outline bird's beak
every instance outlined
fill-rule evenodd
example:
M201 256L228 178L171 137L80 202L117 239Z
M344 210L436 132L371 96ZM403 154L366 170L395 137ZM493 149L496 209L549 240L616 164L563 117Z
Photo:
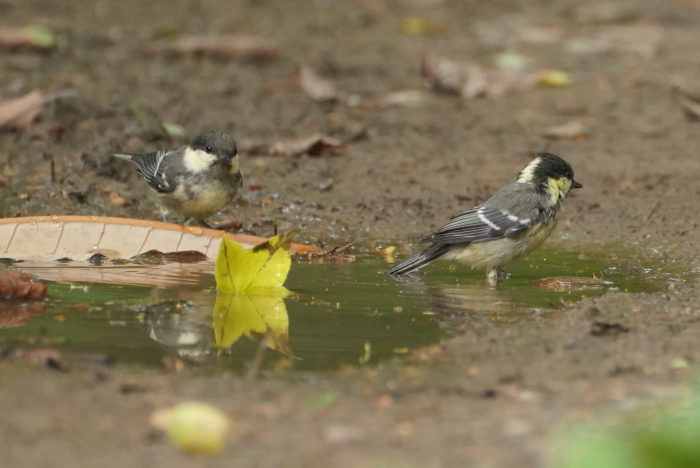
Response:
M572 188L582 188L583 186L583 185L575 180L573 180L572 184Z

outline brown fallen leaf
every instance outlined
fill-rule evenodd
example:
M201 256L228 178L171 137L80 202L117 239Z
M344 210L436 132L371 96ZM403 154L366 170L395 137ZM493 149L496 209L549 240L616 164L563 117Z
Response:
M165 261L183 263L193 263L206 261L208 257L204 254L198 251L192 251L194 250L168 252L164 253L155 249L131 257L131 259L134 263L151 264L159 264L165 262Z
M421 63L421 72L427 86L431 89L442 92L459 95L462 90L463 84L466 79L466 71L463 64L457 62L434 54L427 54L423 56Z
M631 328L628 327L616 322L605 322L597 321L592 324L590 331L590 335L595 336L602 337L607 336L614 336L630 332Z
M45 284L41 282L36 282L27 274L9 270L0 275L0 299L9 300L37 299L45 297L47 289Z
M13 99L0 104L0 128L26 129L38 114L44 101L44 97L40 91L34 90L18 98Z
M349 144L347 141L342 140L321 134L315 134L311 136L287 140L282 140L271 143L266 143L247 141L244 140L239 143L238 148L241 152L253 155L280 156L298 156L306 154L313 156L336 155L346 150Z
M23 326L27 324L33 317L42 314L45 308L45 304L42 302L25 302L20 304L10 301L0 301L0 328L9 328Z
M109 202L116 206L122 207L126 205L127 201L124 197L115 192L110 192L108 196Z
M613 284L598 278L586 277L549 277L532 281L531 284L534 286L555 291L578 291L593 290L611 286Z
M673 90L687 118L693 121L700 120L700 90L692 90L678 87Z
M562 139L566 139L577 140L585 138L589 135L589 129L587 124L579 120L574 120L569 122L562 124L549 127L542 131L540 134L543 138L555 140Z
M423 57L421 67L422 73L428 87L435 90L457 95L464 99L471 99L482 96L489 98L497 98L529 89L535 87L538 83L541 72L524 70L488 68L474 63L457 61L432 54L428 54Z
M53 48L56 44L56 38L53 32L45 28L39 26L17 27L11 27L5 26L0 28L0 49L11 50L28 50L47 51Z
M391 92L388 93L376 100L376 104L381 107L389 107L393 106L404 107L410 107L415 108L422 107L429 103L431 96L425 91L417 89L405 89Z
M61 355L59 351L49 348L40 348L20 353L18 357L22 360L35 364L40 364L55 370L61 370L62 366L61 361Z
M311 263L330 264L343 264L355 262L356 257L348 252L350 248L355 244L352 242L341 246L336 246L329 250L325 249L319 252L309 253L307 257Z
M299 82L302 89L306 94L314 100L321 102L331 102L339 100L339 92L334 83L327 79L320 76L307 64L301 64L299 72Z
M190 56L190 55L201 56L223 59L239 59L257 61L266 61L275 57L279 54L279 48L267 40L250 36L206 36L190 35L171 40L160 40L148 44L145 49L148 53L157 54L166 54Z

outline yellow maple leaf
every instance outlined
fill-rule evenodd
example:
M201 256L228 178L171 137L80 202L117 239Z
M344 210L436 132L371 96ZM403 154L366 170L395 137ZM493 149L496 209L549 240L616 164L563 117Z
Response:
M291 264L289 249L293 237L299 231L294 230L275 236L252 248L248 249L223 236L215 264L215 277L218 291L226 293L244 292L250 294L268 295L275 290L288 291L282 286L286 280Z

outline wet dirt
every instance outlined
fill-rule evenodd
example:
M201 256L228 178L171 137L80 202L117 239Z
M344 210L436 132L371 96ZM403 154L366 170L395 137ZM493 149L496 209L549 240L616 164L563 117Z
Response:
M2 466L161 466L220 465L222 459L243 466L373 467L542 466L555 449L558 435L582 422L610 418L686 395L698 369L700 234L697 222L700 124L684 115L673 88L697 86L700 7L690 0L631 2L621 9L613 3L406 0L383 3L304 1L294 3L237 1L109 2L8 1L0 1L0 24L44 24L59 33L59 49L48 54L0 52L0 94L4 100L23 90L76 91L46 103L37 121L26 131L0 133L0 215L85 214L158 218L157 208L134 169L108 157L110 152L150 150L182 144L190 136L211 128L232 131L237 138L270 141L322 132L340 138L364 134L339 155L288 157L240 156L245 186L240 200L219 219L239 218L246 230L262 235L305 224L304 241L333 246L355 241L355 253L368 253L391 244L407 254L415 241L455 213L473 206L514 177L536 151L547 149L568 159L584 188L567 198L561 221L546 245L572 251L639 252L652 266L684 273L654 294L611 292L573 304L561 304L544 318L535 312L523 320L500 320L485 315L452 313L444 318L457 335L373 366L350 365L327 373L266 370L253 381L228 368L208 377L179 361L167 358L161 369L129 365L92 355L64 356L58 371L18 359L15 347L5 349L0 367L1 461ZM498 99L476 99L462 104L453 96L434 95L421 107L372 107L313 102L294 81L300 63L308 63L348 94L376 97L398 89L421 88L420 59L428 51L488 65L494 53L515 48L540 67L565 69L574 77L573 85L558 89L540 87ZM147 423L150 411L186 399L204 400L224 409L234 424L223 458L192 460L167 444ZM203 34L245 34L263 37L279 44L280 56L265 63L147 55L142 44L169 31ZM540 136L547 128L574 120L586 121L588 136L573 140L546 140ZM409 35L401 32L402 18L419 17L445 25L439 34ZM162 128L164 121L183 125L187 136L171 138ZM623 30L632 39L606 45L601 40Z

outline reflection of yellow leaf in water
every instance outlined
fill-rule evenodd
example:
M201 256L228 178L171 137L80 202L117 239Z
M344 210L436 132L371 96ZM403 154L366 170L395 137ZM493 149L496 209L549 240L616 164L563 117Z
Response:
M267 340L266 346L287 355L294 356L288 342L288 331L289 323L284 298L288 292L285 288L280 287L275 294L267 295L251 295L244 293L218 293L213 311L212 324L215 336L215 346L219 349L229 348L243 335L259 340L263 339Z
M215 266L215 276L218 291L226 293L241 292L265 295L276 289L287 290L282 287L291 265L289 250L293 236L298 232L294 230L271 238L249 250L223 236Z

